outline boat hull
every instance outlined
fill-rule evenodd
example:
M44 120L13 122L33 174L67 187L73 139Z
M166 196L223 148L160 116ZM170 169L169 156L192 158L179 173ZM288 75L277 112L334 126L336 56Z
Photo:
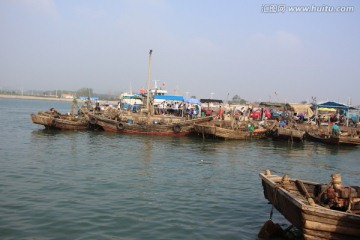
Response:
M45 126L45 128L53 128L54 122L54 121L53 117L41 115L39 114L31 114L31 118L33 123Z
M276 129L269 132L271 133L269 134L273 140L284 140L301 142L304 140L305 136L305 131L294 129L286 128L282 128L280 127Z
M227 140L246 140L257 139L266 138L266 131L265 129L261 130L250 131L242 129L230 129L222 127L217 126L214 124L195 124L194 127L194 132L201 134L204 138L206 137L219 138Z
M191 134L193 127L194 123L198 122L209 121L213 118L212 117L208 117L189 120L177 121L173 123L159 123L156 121L148 121L151 123L146 123L142 121L137 123L135 122L130 123L128 122L123 122L112 119L110 119L100 115L89 115L91 122L95 123L100 126L104 129L104 131L121 133L138 134L152 135L175 136L183 136Z
M307 132L306 135L306 139L310 140L311 141L320 142L325 144L338 145L344 145L353 146L360 145L360 138L358 135L354 136L341 136L335 137L329 134L317 134L313 132Z
M61 130L84 130L88 129L88 125L89 125L86 119L84 118L78 119L72 118L74 119L56 119L55 117L55 120L54 127Z
M278 185L283 178L275 175L266 175L260 172L260 178L261 178L264 191L264 195L277 210L291 223L300 230L302 231L304 239L360 239L360 215L328 209L317 204L315 206L311 206L306 198L296 191L293 183L288 190ZM317 183L303 181L304 184L311 197L315 197Z
M84 117L60 116L55 116L53 115L40 112L39 114L31 114L31 118L33 123L42 125L46 128L49 129L70 130L85 130L87 129L89 124L88 123L87 119Z

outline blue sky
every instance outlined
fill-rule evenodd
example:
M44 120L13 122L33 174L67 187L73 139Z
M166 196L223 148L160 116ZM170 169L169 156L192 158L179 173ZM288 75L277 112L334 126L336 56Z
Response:
M129 90L131 84L133 92L147 85L148 52L153 49L151 78L165 83L169 94L194 95L199 98L231 99L234 95L252 101L300 102L315 97L319 100L332 100L347 103L350 96L353 104L360 104L359 88L360 84L360 1L286 1L286 8L283 13L266 13L261 10L268 4L283 4L285 1L191 0L77 0L1 0L0 5L0 88L7 89L76 90L83 87L89 87L100 93L117 93ZM346 13L332 12L288 12L290 6L352 6L355 10Z

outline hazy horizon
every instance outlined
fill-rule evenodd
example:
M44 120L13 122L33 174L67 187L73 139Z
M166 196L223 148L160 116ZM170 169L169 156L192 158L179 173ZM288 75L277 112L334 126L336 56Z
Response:
M313 96L319 101L332 100L347 104L350 97L353 105L359 105L360 55L360 3L356 1L335 1L313 0L277 2L260 1L214 0L128 0L110 1L81 0L77 1L57 0L2 0L0 4L0 71L0 89L75 90L86 87L103 94L129 91L130 86L134 92L147 87L149 52L152 48L151 80L158 80L158 84L164 84L170 95L186 95L200 98L231 99L235 94L249 101L308 102ZM291 12L292 6L313 7L312 12ZM346 5L353 8L348 12L331 12L323 7L345 9Z

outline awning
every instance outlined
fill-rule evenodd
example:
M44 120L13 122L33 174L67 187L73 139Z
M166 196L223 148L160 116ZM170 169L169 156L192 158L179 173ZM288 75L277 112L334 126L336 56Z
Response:
M302 113L303 113L308 116L313 116L314 114L313 110L311 108L312 104L286 104L286 107L292 111L299 114Z
M183 96L179 96L165 95L156 95L155 94L154 99L158 101L160 100L167 101L184 101L184 97Z
M336 102L332 101L326 101L328 102L324 102L317 105L318 108L332 108L345 110L347 111L350 107L350 106Z

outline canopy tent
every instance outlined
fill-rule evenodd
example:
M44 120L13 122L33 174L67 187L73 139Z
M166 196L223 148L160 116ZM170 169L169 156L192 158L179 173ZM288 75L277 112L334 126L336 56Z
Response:
M340 109L346 111L350 108L350 106L343 104L333 101L329 101L325 102L318 104L317 105L318 108L331 108Z
M310 117L314 115L314 113L312 109L311 108L312 105L310 104L286 104L286 108L295 113L301 114L299 113L304 113L306 117L307 116Z
M349 121L349 119L352 119L353 115L354 114L350 114L351 110L357 110L357 109L348 105L340 103L333 101L328 101L316 105L317 109L316 108L317 112L322 109L335 109L335 113L338 109L339 111L337 112L341 115L345 116L346 120L346 124L348 127Z

